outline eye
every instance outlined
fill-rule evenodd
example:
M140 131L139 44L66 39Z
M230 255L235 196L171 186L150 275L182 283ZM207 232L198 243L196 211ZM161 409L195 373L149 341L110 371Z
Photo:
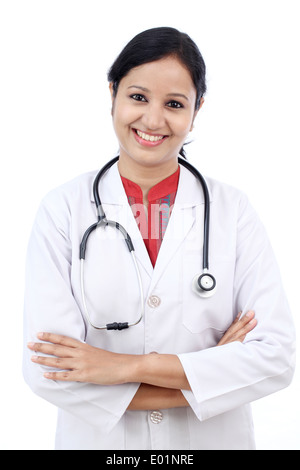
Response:
M167 103L167 107L173 108L176 109L184 108L184 107L180 102L173 100Z
M143 96L145 95L139 94L133 94L129 96L131 97L129 98L131 98L136 101L145 102L147 101L145 97Z

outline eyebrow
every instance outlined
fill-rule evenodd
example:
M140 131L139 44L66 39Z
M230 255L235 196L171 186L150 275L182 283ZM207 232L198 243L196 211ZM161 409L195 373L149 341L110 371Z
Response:
M128 89L134 88L139 89L145 92L149 92L150 94L150 90L146 88L140 86L132 85L133 86L129 86Z
M183 98L187 101L189 101L189 98L185 95L181 93L168 93L167 96L170 97L178 97ZM144 87L135 85L131 85L133 86L129 86L128 89L135 88L148 93L151 93L150 90Z
M178 97L183 98L188 101L189 101L189 99L186 95L179 93L170 93L166 96Z

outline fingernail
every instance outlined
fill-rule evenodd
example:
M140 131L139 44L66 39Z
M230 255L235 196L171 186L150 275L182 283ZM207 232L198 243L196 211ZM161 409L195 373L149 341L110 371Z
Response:
M41 332L37 334L37 337L40 339L42 339L44 335L44 334L45 333Z
M251 318L254 314L254 312L252 311L248 311L250 312L247 312L245 316L248 318Z
M35 343L31 342L28 342L27 344L28 348L33 348Z

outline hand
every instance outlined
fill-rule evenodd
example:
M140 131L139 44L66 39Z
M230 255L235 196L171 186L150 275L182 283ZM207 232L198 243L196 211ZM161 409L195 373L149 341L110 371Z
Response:
M60 369L60 372L48 372L44 374L44 378L55 380L64 381L85 382L104 385L118 384L126 382L125 378L126 366L130 361L131 356L109 352L89 345L68 337L49 333L39 333L38 338L44 343L29 343L28 348L36 352L40 352L49 355L49 357L35 356L31 358L33 362L41 365Z
M112 385L133 382L140 383L144 382L155 386L179 389L189 389L189 385L180 361L176 355L161 355L157 354L135 355L114 353L91 346L69 337L47 333L41 333L37 336L43 343L29 343L28 347L33 351L40 352L48 356L34 356L30 359L39 365L60 369L56 372L48 372L44 373L44 378L60 381L84 382L102 385Z
M252 311L249 311L244 315L242 319L240 319L241 315L241 312L239 313L234 321L221 339L217 346L219 346L230 343L236 341L243 342L246 336L250 331L254 329L257 324L257 320L254 318L256 314Z

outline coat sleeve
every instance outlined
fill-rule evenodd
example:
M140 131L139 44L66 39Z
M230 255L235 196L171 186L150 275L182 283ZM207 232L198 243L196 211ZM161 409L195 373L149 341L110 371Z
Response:
M29 242L26 266L26 278L24 316L24 339L23 372L25 380L35 393L58 407L67 411L107 434L117 423L123 415L136 392L139 384L125 384L113 386L104 386L71 382L58 382L45 379L43 374L48 368L32 363L31 359L32 353L26 346L29 341L37 341L36 333L45 331L69 336L81 341L85 339L85 324L79 307L72 293L71 277L72 251L67 227L70 222L57 220L57 213L54 217L53 209L49 203L43 203L38 211Z
M257 215L243 195L241 199L237 227L236 259L233 292L233 312L242 311L244 315L250 309L255 311L258 324L247 336L244 343L236 342L199 351L178 355L184 369L192 391L182 391L198 418L204 420L251 402L288 386L293 377L295 357L295 335L293 321L282 285L278 267L266 233Z

